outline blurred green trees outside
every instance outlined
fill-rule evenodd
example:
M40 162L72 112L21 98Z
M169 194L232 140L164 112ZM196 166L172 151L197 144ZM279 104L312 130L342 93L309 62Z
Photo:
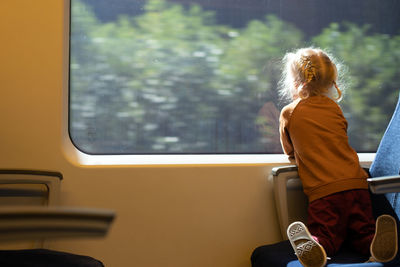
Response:
M285 104L278 96L276 88L281 74L281 59L286 52L305 46L314 46L329 50L346 67L342 75L346 90L344 101L340 103L349 122L350 143L359 151L375 151L394 108L400 88L400 35L368 34L368 25L362 26L346 23L333 23L320 34L307 41L300 30L272 15L266 16L264 20L251 20L245 28L238 29L216 23L215 14L196 5L188 8L161 0L148 0L144 12L136 16L120 16L117 21L104 23L99 22L89 7L75 0L71 10L70 108L70 133L73 141L82 151L98 154L187 153L281 153L278 131L279 110Z

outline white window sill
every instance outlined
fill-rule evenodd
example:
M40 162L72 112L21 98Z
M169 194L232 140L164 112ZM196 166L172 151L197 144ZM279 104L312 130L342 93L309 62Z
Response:
M260 165L283 164L290 164L286 155L280 154L200 154L168 155L90 155L81 152L74 147L66 150L66 156L73 164L83 166L81 167L90 166L153 166L157 165L176 166L180 165L185 166L193 165L197 166L220 165ZM367 167L371 161L372 162L375 156L375 153L359 153L360 163Z

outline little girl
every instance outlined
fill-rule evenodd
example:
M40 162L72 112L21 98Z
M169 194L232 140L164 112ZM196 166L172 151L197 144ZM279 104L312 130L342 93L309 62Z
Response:
M295 163L298 167L299 176L302 182L304 190L309 200L307 228L302 222L294 222L288 228L288 237L300 262L305 266L314 267L324 266L328 255L333 256L339 249L344 241L348 240L356 250L366 255L371 254L371 260L385 262L392 260L397 255L397 233L396 222L393 217L386 215L379 217L375 223L366 179L368 175L360 166L357 154L353 148L349 145L347 133L347 122L337 102L341 99L342 93L336 83L338 75L336 66L327 53L319 49L311 48L298 49L295 53L288 53L284 58L284 68L281 84L280 94L289 98L292 102L283 108L280 115L280 137L283 150L288 156L290 161Z

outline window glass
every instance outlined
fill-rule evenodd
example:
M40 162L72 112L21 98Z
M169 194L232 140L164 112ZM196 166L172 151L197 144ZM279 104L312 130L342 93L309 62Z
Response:
M349 124L350 143L360 152L375 151L393 110L400 87L400 0L306 0L302 1L282 0L249 0L243 1L221 0L71 0L70 71L69 129L72 140L79 149L89 154L257 153L282 153L279 141L278 118L280 109L286 104L279 99L276 90L281 71L280 60L285 53L304 46L314 46L329 50L347 67L344 76L346 93L341 105Z

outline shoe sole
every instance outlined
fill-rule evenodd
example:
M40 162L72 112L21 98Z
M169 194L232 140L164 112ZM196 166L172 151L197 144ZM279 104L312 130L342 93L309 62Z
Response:
M287 229L287 235L290 242L300 263L305 267L322 267L326 265L327 257L325 251L321 245L313 239L306 226L301 222L293 222Z
M374 259L378 262L388 262L394 259L397 254L398 249L397 232L397 227L396 220L392 216L386 215L381 215L376 221L376 228L375 235L371 244L370 249L371 254Z

